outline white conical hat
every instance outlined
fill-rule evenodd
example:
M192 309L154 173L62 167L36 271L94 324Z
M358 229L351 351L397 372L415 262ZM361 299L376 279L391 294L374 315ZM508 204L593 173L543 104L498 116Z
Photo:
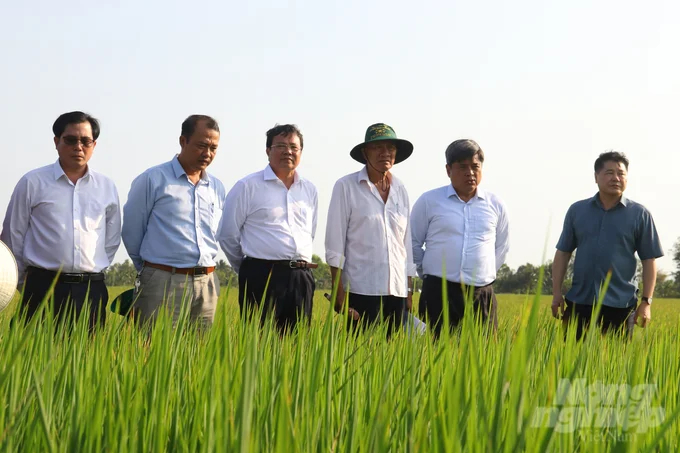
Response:
M18 282L18 268L13 254L4 242L0 241L0 312L3 311L12 300L15 294Z

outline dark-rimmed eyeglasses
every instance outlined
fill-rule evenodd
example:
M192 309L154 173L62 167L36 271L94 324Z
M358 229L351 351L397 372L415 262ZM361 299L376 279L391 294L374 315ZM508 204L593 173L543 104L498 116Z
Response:
M275 144L271 145L271 148L275 149L276 151L283 152L289 149L291 152L295 154L301 151L301 148L300 148L295 145L290 145L279 143L280 144Z

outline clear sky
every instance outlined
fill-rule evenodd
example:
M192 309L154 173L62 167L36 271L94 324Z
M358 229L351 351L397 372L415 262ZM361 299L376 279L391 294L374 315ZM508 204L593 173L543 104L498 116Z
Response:
M148 167L170 160L177 151L181 122L191 113L209 114L219 120L222 133L218 155L209 169L229 188L240 178L266 166L265 132L276 123L297 123L306 138L300 171L318 186L320 211L314 252L322 256L327 207L335 180L361 167L348 156L351 148L362 141L367 125L384 121L416 146L412 157L392 171L406 183L412 203L426 190L447 184L443 150L456 138L473 138L486 152L482 187L499 195L506 202L510 216L511 248L507 263L514 268L526 262L540 263L546 250L551 258L568 205L596 193L592 165L599 153L612 148L626 153L631 160L627 196L647 206L653 214L667 256L660 260L660 267L671 272L670 248L680 235L677 170L680 166L680 4L677 0L465 1L251 1L56 1L0 2L0 117L3 163L0 167L0 209L4 213L15 183L28 170L51 163L57 158L50 127L60 113L82 109L101 119L102 132L90 166L114 179L124 204L132 179ZM116 260L128 257L122 245Z

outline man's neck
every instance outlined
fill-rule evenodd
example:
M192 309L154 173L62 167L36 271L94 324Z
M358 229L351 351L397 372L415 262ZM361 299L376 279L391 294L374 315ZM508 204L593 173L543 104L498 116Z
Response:
M599 198L602 205L605 210L609 210L613 208L618 205L621 200L622 196L615 196L604 194L601 191L599 194Z
M381 181L386 177L391 184L391 174L389 171L382 173L374 169L370 165L366 165L369 182L370 181L375 184Z
M202 175L202 171L200 170L197 171L195 170L188 169L182 161L181 156L178 156L178 161L183 169L189 180L195 185L197 184L200 179Z
M473 197L474 198L477 192L477 189L470 193L459 193L454 187L454 190L456 193L458 197L462 201L466 203L470 201Z
M87 173L88 169L87 164L83 167L73 168L65 168L60 159L59 163L64 173L70 181L74 184Z
M295 169L288 171L278 170L278 171L272 168L272 170L277 177L279 179L283 182L288 190L293 184L295 180Z

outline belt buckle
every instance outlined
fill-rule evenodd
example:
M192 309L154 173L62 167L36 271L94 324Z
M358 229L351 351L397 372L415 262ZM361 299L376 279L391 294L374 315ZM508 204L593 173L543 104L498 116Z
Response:
M295 269L299 267L299 265L297 261L292 260L290 261L289 262L289 268L291 269Z
M193 270L193 275L203 275L207 274L207 268L205 267L195 267Z
M83 274L81 273L77 274L67 275L63 277L63 283L72 284L77 284L82 283L83 279Z

